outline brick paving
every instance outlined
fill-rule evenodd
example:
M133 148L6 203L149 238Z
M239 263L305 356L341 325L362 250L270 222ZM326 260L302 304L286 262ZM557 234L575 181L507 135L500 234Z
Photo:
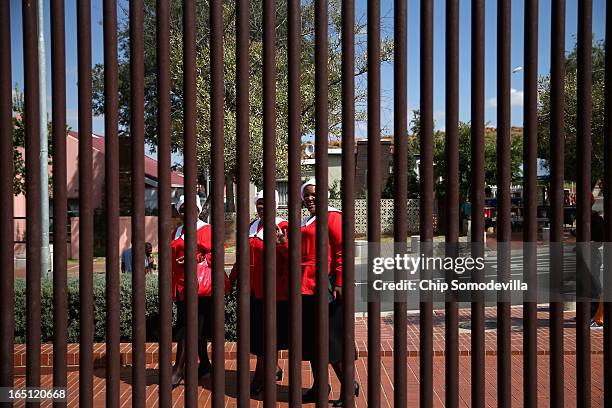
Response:
M393 407L393 357L382 357L381 362L381 392L382 406ZM592 355L592 407L603 406L603 355ZM411 357L407 359L408 375L407 389L409 406L417 406L419 397L419 357ZM497 361L494 356L487 356L485 360L486 396L486 405L492 407L497 405L496 396L497 388L496 379ZM575 356L565 356L565 406L572 407L576 406ZM460 377L459 382L461 407L470 407L470 356L461 356L459 362ZM226 360L226 384L225 395L226 407L236 407L237 383L236 360ZM522 357L515 354L512 358L512 402L514 406L522 406ZM444 406L444 357L434 357L434 406L439 407ZM548 358L538 358L538 405L549 406L548 365ZM356 402L358 407L367 407L367 359L361 357L356 363L356 377L361 385L361 393ZM149 365L147 369L147 406L156 406L158 402L158 372L157 365ZM104 369L96 369L94 376L94 407L105 407L105 390ZM131 369L127 367L121 370L121 407L131 406ZM78 371L69 372L68 383L69 407L78 407ZM210 377L205 377L200 382L198 399L200 407L210 406ZM279 383L277 389L279 406L288 406L288 377L286 374L283 381ZM183 406L184 388L182 384L173 391L174 406ZM304 391L311 384L312 378L308 365L304 362L302 372ZM339 384L334 375L330 373L332 389L331 398L339 398ZM42 387L52 387L52 375L42 375ZM263 402L258 399L251 399L251 407L263 407ZM23 387L25 382L24 377L17 377L15 387ZM284 359L278 362L287 373L288 361ZM254 370L254 360L251 360L251 370ZM41 406L46 407L52 404L44 402ZM17 403L17 407L25 405Z
M538 403L542 406L549 406L549 359L554 357L550 356L548 342L547 307L540 307L538 313ZM381 322L382 406L393 406L393 317L382 317ZM522 406L523 357L522 342L522 308L515 306L512 310L512 391L513 405ZM576 362L575 323L569 320L575 314L567 311L564 334L565 388L565 406L576 406ZM419 382L418 315L410 315L406 330L408 341L408 398L412 406L418 404ZM444 396L444 311L436 311L434 318L434 406L443 406ZM594 328L591 332L592 390L592 406L603 406L603 330ZM485 359L486 399L487 406L496 406L497 368L496 335L495 328L485 331L486 355ZM356 376L361 385L362 394L356 402L359 407L367 407L367 318L356 318L356 341L360 357L356 364ZM470 398L470 332L466 329L460 329L459 340L460 399L464 407L471 407ZM158 397L157 344L147 344L147 406L156 406ZM226 406L236 406L236 343L227 343L225 348L226 364ZM93 347L96 354L96 366L94 380L95 406L104 406L105 396L104 343ZM131 360L131 348L129 344L122 344L122 353L121 398L122 406L130 406ZM69 374L69 406L78 406L78 345L69 345L69 363L72 363ZM286 354L282 353L279 362L286 375L278 387L279 406L288 406L288 364ZM16 387L24 387L25 346L17 345L15 351ZM201 406L210 406L210 378L204 378L199 389L199 401ZM52 361L52 345L43 345L42 363L50 365ZM312 379L308 364L304 363L302 367L304 390L310 385ZM183 386L179 386L173 393L175 406L183 406ZM43 368L42 385L50 388L52 379L50 367ZM337 398L339 394L339 384L331 372L332 398ZM470 309L461 309L459 319L461 325L469 321ZM487 322L495 320L496 308L487 308L485 314ZM252 406L263 406L262 401L252 400ZM255 361L251 360L252 372Z

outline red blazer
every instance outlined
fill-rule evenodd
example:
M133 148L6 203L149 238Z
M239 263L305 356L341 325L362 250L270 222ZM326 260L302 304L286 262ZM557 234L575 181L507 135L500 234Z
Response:
M249 231L250 261L250 286L257 299L263 299L264 295L264 278L265 274L264 261L264 237L263 224L257 219L251 223ZM276 300L281 301L288 300L288 281L289 277L288 270L288 241L283 244L277 244L276 249ZM288 231L288 222L282 219L276 217L276 225L283 230ZM231 273L230 279L233 283L237 278L237 266L235 263Z
M301 232L301 237L302 241L301 245L302 251L301 261L302 265L302 294L311 295L315 295L315 275L316 269L315 265L316 255L316 216L307 217L302 223ZM329 240L328 247L328 266L329 276L334 275L334 286L342 286L342 214L340 210L330 207L328 211Z
M178 299L184 300L184 264L177 263L176 259L184 255L184 251L185 247L183 225L181 225L173 233L174 238L171 244L172 256L172 291L175 301L178 294ZM212 240L212 229L211 225L198 219L197 228L197 259L200 263L206 256L209 263L211 262Z

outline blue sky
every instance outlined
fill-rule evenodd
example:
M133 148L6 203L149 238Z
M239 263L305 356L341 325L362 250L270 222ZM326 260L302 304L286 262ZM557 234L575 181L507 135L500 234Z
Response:
M76 1L66 0L66 45L67 117L68 123L74 130L78 130L77 111L77 84ZM434 0L434 119L438 129L444 128L444 99L445 1ZM496 123L495 97L496 92L496 0L486 0L485 95L486 101L485 118L493 127ZM460 1L460 121L470 121L470 1ZM408 46L409 60L415 62L408 67L408 112L419 107L419 0L408 0ZM13 69L13 81L23 89L23 69L21 1L11 0L12 65ZM550 14L551 0L541 0L539 8L539 75L548 74L550 63ZM393 123L393 64L383 64L382 69L382 118L383 134L391 134ZM523 65L523 1L512 1L512 25L511 68ZM102 32L102 0L92 0L92 38L93 64L103 61ZM522 126L522 107L523 73L519 72L511 75L512 99L512 125ZM570 51L574 47L577 24L577 0L568 0L566 20L566 49ZM605 27L605 0L593 0L593 39L603 39ZM382 35L392 35L393 19L393 0L381 0L381 14L386 31ZM50 50L47 46L48 108L51 112ZM93 126L94 132L103 134L104 129L103 117L94 117ZM357 0L357 16L365 15L367 0ZM49 4L46 0L46 39L50 41ZM357 125L357 136L366 136L366 125L362 123Z

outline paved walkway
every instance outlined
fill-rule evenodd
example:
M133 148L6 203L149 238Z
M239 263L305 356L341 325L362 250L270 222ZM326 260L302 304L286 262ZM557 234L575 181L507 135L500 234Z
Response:
M549 406L549 358L559 358L550 356L548 344L547 309L542 306L538 312L538 403L542 406ZM393 336L392 317L384 317L381 321L381 332L382 380L381 385L382 406L393 406ZM512 393L514 406L522 406L523 357L522 342L522 308L516 306L512 311ZM565 406L576 406L576 361L575 324L569 320L573 316L573 312L567 312L564 332L565 350L563 358L565 362ZM419 381L418 316L409 316L407 330L409 356L407 360L408 370L408 396L411 407L418 405ZM443 406L444 396L444 311L437 311L434 318L434 406ZM594 407L603 406L603 329L591 329L592 403ZM487 406L496 406L497 368L496 329L488 329L485 334L486 347L485 368ZM367 320L359 317L356 321L356 337L360 358L356 363L356 376L362 387L362 393L356 402L359 407L367 407ZM468 329L460 329L459 342L460 397L464 407L471 407L470 396L471 365L470 360L470 333ZM147 406L157 405L158 393L157 344L149 344L147 348ZM226 406L236 406L236 376L235 343L226 343ZM95 346L99 357L94 379L95 406L105 406L105 368L100 367L104 353L104 344ZM130 392L131 375L130 366L122 368L121 393L122 407L131 405ZM74 364L69 374L69 406L78 406L78 368ZM210 402L210 378L203 378L199 394L200 406L207 406ZM278 399L281 406L288 406L288 374L278 386ZM304 389L311 385L311 374L308 364L304 364L302 371ZM173 392L175 406L182 406L184 388L180 386ZM128 366L131 359L130 345L126 344L122 346L122 361ZM331 372L332 398L339 398L339 385ZM16 348L16 366L25 361L24 348L20 346ZM51 387L52 377L49 370L43 370L43 386ZM51 346L46 344L43 348L43 362L50 362ZM72 362L78 364L78 345L70 345ZM487 323L495 320L496 308L487 308L486 313ZM469 309L460 310L460 325L469 321ZM279 365L288 373L286 356L282 353ZM23 387L25 381L24 377L16 377L16 386ZM260 400L252 400L252 406L263 406ZM251 363L254 370L254 359Z

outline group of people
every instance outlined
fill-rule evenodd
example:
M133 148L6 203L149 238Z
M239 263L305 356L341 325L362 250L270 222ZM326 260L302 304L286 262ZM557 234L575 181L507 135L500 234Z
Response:
M316 253L316 181L312 179L302 185L301 192L303 203L309 214L302 222L301 228L302 302L302 328L303 360L310 362L313 369L313 385L303 394L303 402L315 402L318 387L327 387L328 395L331 391L330 384L321 384L316 374L316 305L315 296L316 288L315 267ZM263 190L254 197L258 217L250 224L249 233L250 259L251 314L251 353L257 356L257 365L250 389L251 397L262 393L264 381L263 370L264 331L262 323L264 314L264 238L263 221L264 207ZM329 206L328 211L328 222L329 238L328 242L329 298L329 362L341 383L343 376L342 360L343 324L342 269L342 212ZM288 259L289 252L288 233L288 221L276 217L276 272L277 350L288 349L289 341L288 286L289 282ZM175 230L172 243L173 275L173 292L178 308L178 318L175 336L178 342L176 362L173 367L172 384L177 387L183 376L185 359L184 340L185 321L184 288L184 243L183 224ZM200 377L210 373L211 367L207 352L207 343L212 337L212 303L210 297L198 297L199 372ZM197 230L197 245L198 259L206 259L211 263L212 226L198 219ZM180 217L184 222L185 206L183 196L176 205ZM342 406L342 397L346 390L341 389L340 398L331 402L334 407ZM229 279L234 283L239 277L235 264ZM276 381L282 380L283 372L277 367ZM355 382L354 389L349 391L359 395L359 384ZM201 212L200 200L196 198L197 207ZM276 191L276 204L279 195Z

